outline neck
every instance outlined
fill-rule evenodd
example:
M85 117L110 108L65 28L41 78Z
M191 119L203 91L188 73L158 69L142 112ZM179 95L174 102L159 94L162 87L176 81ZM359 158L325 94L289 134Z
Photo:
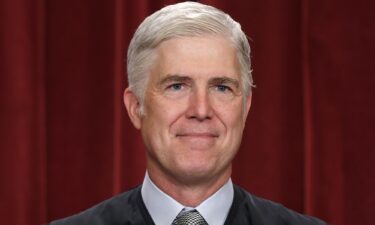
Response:
M168 175L160 171L148 168L148 173L150 178L155 185L164 192L184 206L193 207L197 207L201 203L212 195L220 189L229 180L231 172L231 168L229 168L223 172L219 175L210 177L206 177L192 178L190 179L185 176L183 178L185 179L179 179L172 175Z

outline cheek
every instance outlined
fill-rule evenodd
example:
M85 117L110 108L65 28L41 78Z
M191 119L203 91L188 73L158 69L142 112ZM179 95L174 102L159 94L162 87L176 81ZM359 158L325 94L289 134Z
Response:
M149 138L152 138L154 142L161 142L159 141L166 142L171 134L171 128L175 122L183 113L183 107L175 102L175 103L168 102L164 101L154 100L153 98L155 104L151 104L145 107L145 114L143 124L144 131L148 133Z
M242 102L237 99L236 100L238 101L226 102L225 104L221 101L215 101L213 104L215 111L216 114L221 121L225 126L228 131L234 128L241 128L243 125L243 107Z
M173 100L162 98L164 99L156 99L154 100L155 104L148 108L148 111L151 113L146 115L153 119L153 122L157 124L155 125L162 124L165 126L172 126L175 121L179 118L183 116L187 106L187 103L186 98L177 100Z

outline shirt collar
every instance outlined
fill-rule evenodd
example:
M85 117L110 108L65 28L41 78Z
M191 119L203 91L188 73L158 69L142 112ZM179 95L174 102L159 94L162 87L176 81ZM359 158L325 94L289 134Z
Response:
M204 201L198 206L196 207L197 211L201 214L209 225L223 225L226 219L233 201L234 193L233 184L230 178L224 186L223 186L215 193L210 197Z
M162 191L152 182L147 173L146 172L141 191L142 198L149 213L156 225L160 225L171 224L175 218L184 208L188 210L192 209L192 208L184 206ZM227 183L223 186L215 193L195 208L203 217L209 225L222 225L225 221L228 213L233 201L234 194L232 182L230 178Z

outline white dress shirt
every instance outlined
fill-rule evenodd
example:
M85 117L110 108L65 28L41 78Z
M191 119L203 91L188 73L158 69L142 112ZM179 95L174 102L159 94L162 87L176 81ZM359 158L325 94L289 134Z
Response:
M203 217L209 225L223 225L225 221L233 201L234 191L231 179L215 193L195 208L187 207L181 204L162 191L152 182L147 173L146 173L141 191L142 198L149 213L156 225L171 225L174 220L181 210L185 209L186 210L196 209Z

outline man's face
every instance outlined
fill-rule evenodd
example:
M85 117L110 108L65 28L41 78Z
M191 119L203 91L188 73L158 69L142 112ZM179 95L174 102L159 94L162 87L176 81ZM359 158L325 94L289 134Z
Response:
M236 57L235 49L227 39L215 36L207 36L205 37L188 37L171 39L160 44L156 50L156 60L152 68L144 100L144 115L139 117L139 125L147 151L147 166L150 174L154 173L182 183L189 183L231 175L231 162L239 147L241 140L246 118L250 105L251 97L246 97L246 106L244 106L240 72L240 66Z

